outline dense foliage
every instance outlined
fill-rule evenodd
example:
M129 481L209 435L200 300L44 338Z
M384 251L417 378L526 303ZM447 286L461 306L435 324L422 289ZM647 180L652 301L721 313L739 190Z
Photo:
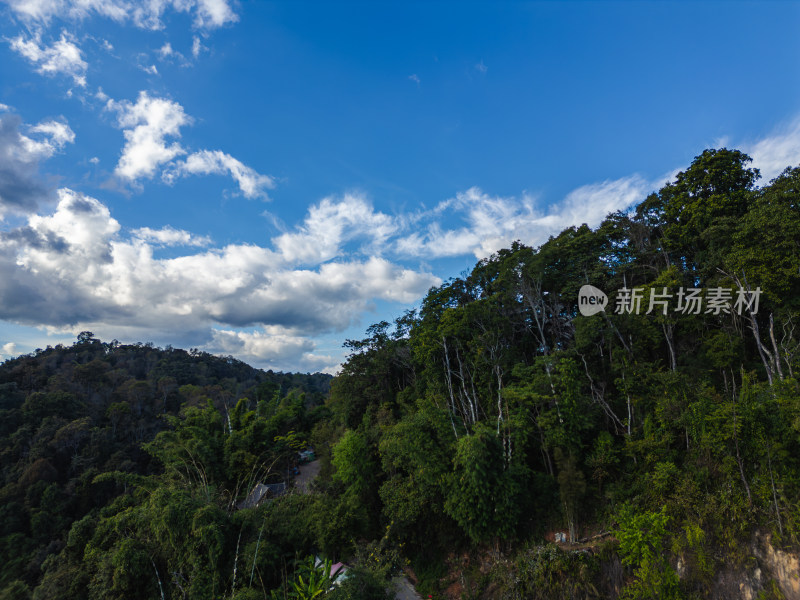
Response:
M365 340L349 343L353 353L332 385L331 408L347 431L333 448L335 470L346 489L367 505L373 537L386 522L419 565L425 557L443 560L460 549L511 548L562 528L573 541L607 529L614 531L626 576L625 596L673 598L708 594L716 570L725 562L745 561L745 543L757 527L771 532L777 545L797 545L800 531L800 395L796 378L800 363L800 168L788 169L769 184L757 188L758 172L743 153L724 149L705 151L683 172L628 213L610 214L598 228L570 227L537 249L518 243L478 263L473 271L429 291L418 311L371 327ZM607 309L591 316L579 314L578 291L587 283L609 294ZM507 597L520 597L519 577ZM622 300L639 296L640 310Z
M45 598L84 598L215 597L262 576L257 567L293 555L298 544L260 535L271 521L254 510L235 511L235 503L247 494L255 482L284 480L287 461L319 414L331 380L327 375L298 375L258 371L237 360L169 348L101 342L86 331L72 347L47 348L0 365L0 562L0 597L13 598ZM270 565L269 584L279 585ZM235 585L233 573L237 565L239 576ZM281 519L277 510L269 518Z

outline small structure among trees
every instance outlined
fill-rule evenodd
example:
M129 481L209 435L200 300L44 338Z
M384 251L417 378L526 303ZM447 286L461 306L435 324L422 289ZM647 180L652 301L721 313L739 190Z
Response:
M263 502L269 499L281 496L286 492L287 487L285 482L271 484L257 483L245 499L241 501L237 504L237 509L253 508L257 507Z

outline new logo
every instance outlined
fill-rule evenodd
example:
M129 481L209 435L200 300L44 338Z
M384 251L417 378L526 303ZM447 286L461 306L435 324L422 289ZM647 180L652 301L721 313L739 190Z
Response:
M578 306L580 313L584 316L591 316L605 310L608 300L607 295L601 290L591 285L586 284L580 288L578 296Z

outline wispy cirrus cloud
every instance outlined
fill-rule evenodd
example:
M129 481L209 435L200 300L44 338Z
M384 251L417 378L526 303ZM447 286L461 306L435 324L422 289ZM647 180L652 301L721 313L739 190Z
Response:
M153 229L149 227L138 228L133 230L132 234L134 238L155 246L184 246L203 247L210 246L212 242L211 238L207 236L200 236L181 229L176 229L170 226L166 226L159 229Z
M770 135L752 143L746 144L742 147L753 159L753 166L760 169L762 178L761 183L766 184L781 173L787 167L792 167L800 165L800 116L787 124L777 129Z
M177 178L191 175L210 174L229 174L237 183L242 194L248 198L267 197L266 190L275 188L275 181L272 177L260 174L232 156L219 150L204 150L190 154L185 160L177 162L163 173L162 178L169 183L173 183Z
M415 215L412 220L416 230L395 242L396 251L404 255L433 258L473 254L478 259L486 257L517 240L529 245L538 246L567 227L584 223L596 227L608 213L625 210L644 198L655 185L638 175L578 187L560 201L544 211L533 196L526 194L516 197L493 196L475 187L459 193L453 198L440 203L432 210ZM460 227L446 227L442 223L460 221L465 224Z
M224 0L149 0L142 2L127 0L5 0L17 17L29 24L48 25L53 19L76 20L83 20L93 17L108 18L118 23L130 22L140 28L158 30L164 27L163 19L168 11L191 14L193 18L193 26L199 29L214 29L238 21L238 16L233 9L232 1Z

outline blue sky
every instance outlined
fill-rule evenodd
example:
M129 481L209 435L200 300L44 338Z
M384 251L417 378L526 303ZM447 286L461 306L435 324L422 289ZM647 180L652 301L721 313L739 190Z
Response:
M708 147L734 147L750 153L767 181L800 159L800 2L737 2L277 2L218 0L3 0L0 11L0 359L74 339L79 331L90 330L103 340L144 341L233 355L261 368L335 372L343 357L342 340L361 337L366 326L417 305L427 291L516 239L536 246L569 225L598 224L607 213L632 207Z

